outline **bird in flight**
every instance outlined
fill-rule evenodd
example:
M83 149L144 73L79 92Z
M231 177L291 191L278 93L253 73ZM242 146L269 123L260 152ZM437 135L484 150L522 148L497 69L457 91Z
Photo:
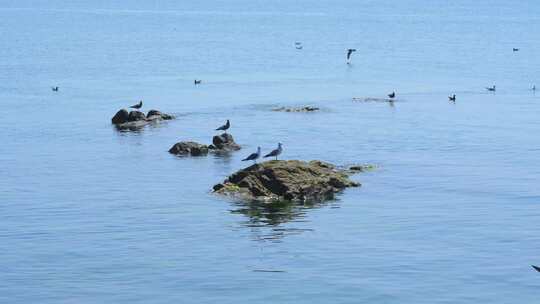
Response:
M351 56L353 52L356 52L356 49L348 49L347 52L347 64L350 64Z
M496 90L496 86L494 85L491 87L486 87L486 90L493 92L497 91Z
M454 93L453 95L448 97L449 101L455 102L456 100L456 96Z
M391 99L395 98L396 94L394 90L392 93L388 94L388 97Z

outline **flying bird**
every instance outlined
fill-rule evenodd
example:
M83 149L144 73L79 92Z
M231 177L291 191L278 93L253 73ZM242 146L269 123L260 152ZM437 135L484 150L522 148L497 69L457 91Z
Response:
M271 151L271 152L264 156L264 158L271 157L275 157L277 161L279 155L281 154L283 149L282 148L282 144L280 143L278 143L278 148Z
M356 52L356 49L348 49L347 52L347 64L351 64L350 63L351 56L353 52Z
M491 87L486 87L486 90L493 92L497 91L496 90L496 86L494 85Z
M456 100L456 96L454 93L453 95L448 97L449 101L455 102Z
M223 125L215 130L218 131L225 131L226 133L226 129L227 131L230 127L230 122L228 119L225 124L226 125Z
M513 52L515 52L519 51L519 48L513 48Z
M59 87L57 86L53 86L55 87L51 87L51 88L53 92L58 92L59 91Z
M395 98L396 94L394 90L392 93L388 94L388 97L391 99Z
M540 272L540 267L534 265L530 265L537 271Z
M139 109L142 107L143 103L142 99L141 101L138 101L140 102L134 105L130 106L130 108Z
M202 80L199 80L195 79L194 81L194 85L196 85L201 84Z
M299 50L303 49L302 43L300 42L295 42L295 48Z
M244 159L242 159L242 161L246 161L253 160L255 164L258 158L260 158L261 153L261 149L259 146L257 149L257 152L251 154L247 157Z

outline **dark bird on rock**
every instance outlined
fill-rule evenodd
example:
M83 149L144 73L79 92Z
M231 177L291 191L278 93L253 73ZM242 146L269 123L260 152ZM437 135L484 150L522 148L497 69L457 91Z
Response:
M449 99L449 101L455 102L456 100L456 96L454 93L453 95L448 97Z
M244 159L242 159L242 161L246 161L253 160L256 164L256 160L259 158L260 158L261 153L261 149L259 146L257 149L257 152L251 154L247 157Z
M540 267L534 265L530 265L537 271L540 272Z
M347 52L347 64L350 64L351 56L353 52L356 52L356 49L348 49Z
M280 143L278 143L278 148L271 151L271 152L264 156L264 158L271 157L275 157L277 161L279 155L282 153L282 144Z
M228 119L225 124L215 130L218 131L225 131L229 129L230 127L230 122Z
M142 99L141 101L138 101L140 102L134 105L130 106L130 108L136 109L140 109L142 107L143 103Z
M496 90L496 86L494 85L491 87L486 87L486 90L493 92L497 91Z
M391 94L388 94L388 97L392 99L395 98L396 94L394 90Z

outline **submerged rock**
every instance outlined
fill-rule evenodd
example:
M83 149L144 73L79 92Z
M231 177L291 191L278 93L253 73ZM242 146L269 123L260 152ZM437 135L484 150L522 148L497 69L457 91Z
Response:
M296 160L273 160L250 166L231 175L222 183L215 185L213 189L215 193L229 195L249 200L278 201L282 200L303 202L312 201L321 201L333 198L336 193L348 187L357 187L361 185L349 179L350 172L336 169L335 165L319 161L308 162Z
M241 148L234 140L233 136L230 134L226 133L222 133L221 135L214 136L212 140L212 145L209 146L209 149L214 150L214 153L215 152L224 151L222 152L231 151L236 151L241 149Z
M320 110L318 107L306 106L302 106L304 107L282 107L273 109L273 111L284 112L312 112Z
M169 149L169 153L177 155L185 155L198 156L207 155L208 153L208 146L200 144L195 142L188 141L186 142L181 142L177 143L172 147Z
M174 119L174 116L172 115L161 113L160 111L154 110L149 111L147 116L143 112L137 111L133 111L129 112L125 109L120 109L114 116L111 121L118 129L123 130L127 129L132 130L136 130L149 124L155 122Z

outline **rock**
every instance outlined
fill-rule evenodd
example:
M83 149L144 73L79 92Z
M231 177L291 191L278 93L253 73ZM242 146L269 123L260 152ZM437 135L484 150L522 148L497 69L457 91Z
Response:
M362 165L354 165L349 167L348 170L349 172L353 173L360 172L364 172L371 171L376 169L376 166L374 165L368 164L364 164Z
M220 135L214 136L212 140L213 144L209 146L209 149L216 151L236 151L241 149L241 148L234 140L233 136L227 133L223 133Z
M151 123L166 120L174 119L173 115L166 114L156 110L150 110L147 115L139 111L133 111L129 112L125 109L120 109L110 121L120 130L136 130L141 128Z
M146 115L143 113L139 111L131 111L130 113L129 111L128 121L130 122L137 121L141 121L146 120Z
M123 123L128 122L129 114L129 113L126 109L122 109L118 111L111 120L113 124L119 124Z
M186 142L181 142L177 143L172 147L169 149L169 153L177 155L185 155L198 156L207 155L208 153L208 146L200 144L195 142L188 141Z
M285 161L281 160L273 160L250 166L235 173L228 177L224 182L213 187L215 193L234 196L247 200L280 201L280 200L305 202L312 201L321 201L334 198L334 194L348 187L356 187L361 185L351 180L349 180L349 171L339 170L332 164L316 161L309 162L294 160Z
M274 109L273 110L273 111L286 112L311 112L321 110L317 107L308 106L305 106L301 107L282 107Z
M172 115L166 114L161 112L157 110L150 110L149 112L148 110L147 118L157 117L164 120L169 120L174 119L174 116Z

